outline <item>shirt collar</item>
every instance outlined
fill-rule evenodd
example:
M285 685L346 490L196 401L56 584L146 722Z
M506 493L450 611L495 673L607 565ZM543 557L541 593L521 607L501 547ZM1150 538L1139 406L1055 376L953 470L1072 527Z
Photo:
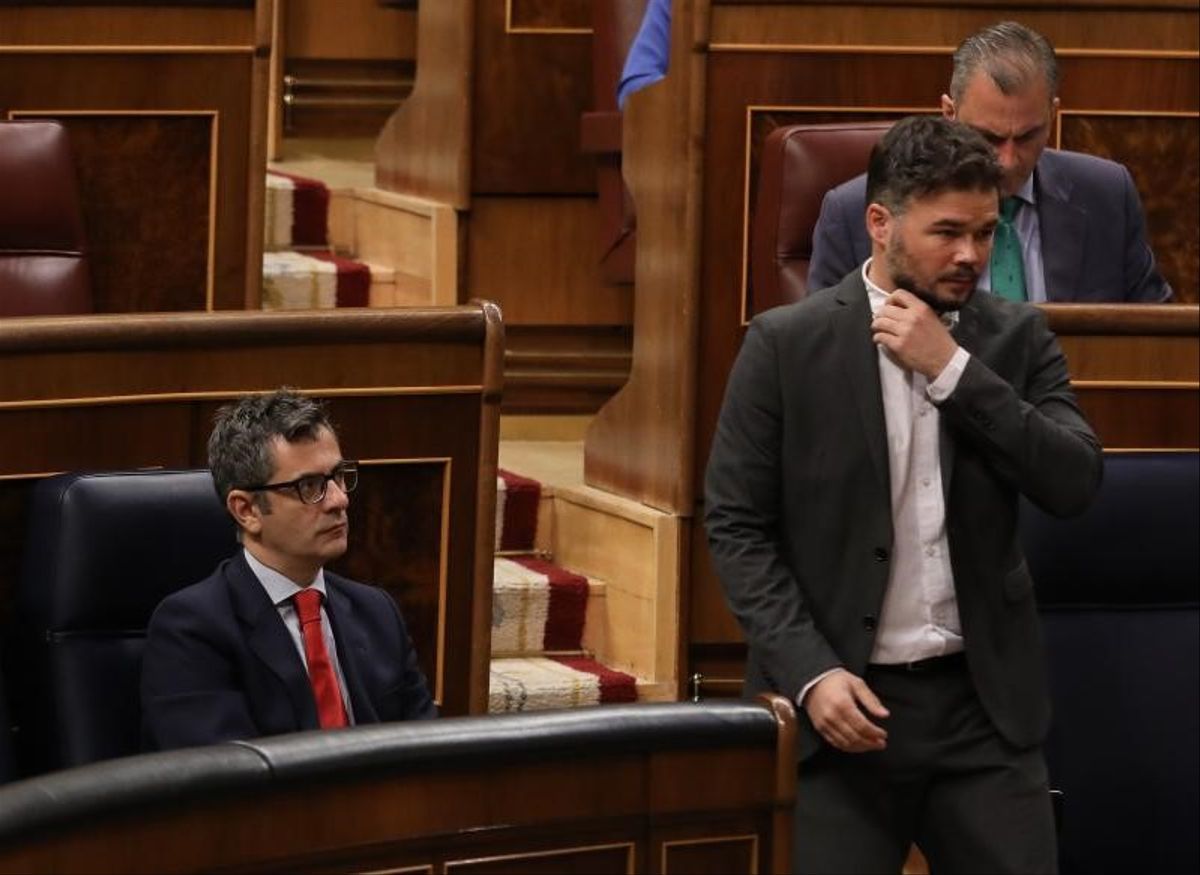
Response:
M869 277L869 268L873 259L867 258L862 267L862 277L868 293L869 303L873 317L885 305L890 294L873 283ZM958 309L940 313L939 318L946 327L951 330L957 325L960 315Z
M323 569L319 569L315 577L308 587L301 587L286 576L258 560L250 551L243 548L245 558L256 578L263 587L274 605L279 606L290 601L295 594L305 589L315 589L321 593L323 600L327 597Z
M1025 204L1032 205L1036 205L1035 189L1033 177L1036 169L1026 179L1019 189L1013 195Z

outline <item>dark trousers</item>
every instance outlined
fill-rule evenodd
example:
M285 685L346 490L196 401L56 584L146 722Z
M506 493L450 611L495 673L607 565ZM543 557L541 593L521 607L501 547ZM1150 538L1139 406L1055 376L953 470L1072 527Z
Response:
M963 658L941 660L926 671L869 667L864 680L891 712L885 723L889 738L885 751L848 755L827 746L799 765L795 816L793 870L800 873L899 873L912 842L920 847L934 873L1051 873L1057 871L1057 851L1045 763L1040 748L1017 750L1000 737L978 701Z

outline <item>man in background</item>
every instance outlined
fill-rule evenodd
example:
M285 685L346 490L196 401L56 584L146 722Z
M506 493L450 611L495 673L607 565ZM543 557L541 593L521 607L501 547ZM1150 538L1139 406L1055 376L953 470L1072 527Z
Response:
M313 729L436 716L436 711L403 620L387 592L328 573L323 567L347 551L349 495L357 485L357 463L344 459L333 426L320 403L286 389L268 395L249 397L219 410L207 450L216 491L237 524L243 549L204 580L168 596L156 610L149 623L142 675L143 732L147 749L166 749Z
M872 256L836 286L754 318L729 378L707 469L705 519L713 563L749 644L745 693L776 691L801 704L794 872L898 873L911 843L917 842L935 872L1034 873L1056 870L1056 843L1042 745L1049 723L1049 693L1033 585L1016 536L1019 496L1059 516L1083 512L1098 488L1102 466L1099 442L1075 403L1063 354L1039 309L975 291L996 229L1002 172L987 141L971 128L942 118L914 117L897 122L874 149L868 171L866 221Z
M1035 302L1167 302L1173 291L1159 272L1147 241L1143 209L1128 169L1116 162L1072 152L1046 149L1058 111L1058 69L1053 47L1043 36L1013 21L995 24L967 38L955 53L949 92L940 98L943 116L966 123L981 133L994 147L1003 172L1001 212L992 256L980 279L980 288L1011 299ZM834 285L870 255L870 242L864 229L865 176L859 176L827 193L814 234L807 288L814 290Z

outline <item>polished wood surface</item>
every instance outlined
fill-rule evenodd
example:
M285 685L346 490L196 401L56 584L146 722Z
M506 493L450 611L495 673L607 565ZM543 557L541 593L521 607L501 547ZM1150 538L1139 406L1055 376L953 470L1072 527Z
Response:
M383 189L442 202L459 209L467 209L470 199L470 158L471 90L474 60L472 53L475 30L473 0L441 0L421 6L417 20L417 66L421 73L410 96L389 119L375 143L376 184Z
M626 104L623 151L626 175L639 216L634 313L634 362L629 381L595 417L585 443L585 474L587 483L687 517L692 511L696 485L691 475L695 454L693 424L697 394L697 334L700 285L700 224L705 195L702 176L707 147L702 134L705 111L705 57L701 49L707 4L699 0L686 0L673 6L670 75L655 85L634 93Z
M6 610L20 566L24 535L24 498L32 481L59 471L206 466L205 445L215 407L240 394L291 385L328 400L346 452L364 461L364 478L355 499L353 546L339 567L354 576L384 585L413 616L419 653L448 714L486 711L490 626L491 563L503 339L498 309L486 303L462 308L322 312L134 315L2 320L0 328L0 611Z
M270 13L273 0L260 0L237 9L119 7L69 4L0 7L0 118L49 117L59 119L71 130L81 182L97 307L100 311L238 309L260 303Z
M791 810L796 792L794 711L788 702L774 696L763 703L776 725L774 738L742 732L729 739L713 733L681 743L669 720L657 717L657 736L641 730L638 742L620 744L622 725L597 733L594 744L567 750L552 731L542 731L540 747L512 757L499 748L492 756L460 762L443 755L430 765L410 756L389 763L383 734L403 733L414 742L441 729L437 723L355 728L343 732L345 769L322 765L316 747L305 756L313 776L306 779L292 768L280 776L249 775L244 790L207 788L196 793L189 775L181 774L170 805L133 804L58 824L52 833L8 834L0 847L1 872L247 872L320 871L538 873L786 873L791 860ZM449 748L487 737L494 720L458 721L455 737L442 743ZM122 767L149 769L148 757L104 764L111 782L120 784ZM513 715L536 733L538 715ZM332 744L323 755L331 761L340 747Z

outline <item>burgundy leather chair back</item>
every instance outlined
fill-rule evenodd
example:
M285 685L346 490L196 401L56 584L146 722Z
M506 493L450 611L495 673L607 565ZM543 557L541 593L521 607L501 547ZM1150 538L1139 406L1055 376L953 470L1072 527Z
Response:
M782 126L768 135L762 151L751 237L751 271L756 312L803 298L807 293L807 274L812 252L813 232L826 191L866 171L871 149L893 122L885 121Z
M84 229L74 165L65 128L53 121L0 121L0 317L15 316L88 313L94 308L86 255Z

